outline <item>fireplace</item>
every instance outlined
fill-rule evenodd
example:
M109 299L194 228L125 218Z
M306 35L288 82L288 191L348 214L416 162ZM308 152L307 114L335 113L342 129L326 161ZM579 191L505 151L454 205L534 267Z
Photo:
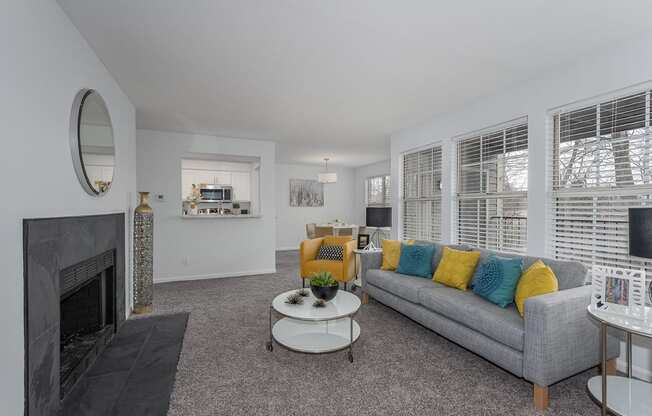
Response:
M56 218L28 219L23 220L25 359L25 416L58 415L62 410L62 399L92 364L125 321L125 283L126 269L125 236L126 226L124 213L102 215Z
M62 400L77 381L95 360L110 341L115 331L115 296L114 249L81 262L62 271L60 275L60 370L60 396Z

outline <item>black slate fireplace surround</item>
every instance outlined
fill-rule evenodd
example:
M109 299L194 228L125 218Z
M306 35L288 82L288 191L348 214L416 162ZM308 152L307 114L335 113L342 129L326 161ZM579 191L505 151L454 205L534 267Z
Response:
M105 215L59 218L25 219L23 223L25 355L25 416L58 415L61 409L61 399L94 360L125 320L125 217L123 213Z

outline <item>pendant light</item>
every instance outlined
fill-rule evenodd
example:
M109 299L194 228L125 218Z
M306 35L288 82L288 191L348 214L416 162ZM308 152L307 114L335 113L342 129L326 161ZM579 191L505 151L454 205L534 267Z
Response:
M323 173L319 173L318 176L318 182L323 183L336 183L337 181L337 173L333 172L328 172L328 165L329 158L324 158L325 164L325 172Z

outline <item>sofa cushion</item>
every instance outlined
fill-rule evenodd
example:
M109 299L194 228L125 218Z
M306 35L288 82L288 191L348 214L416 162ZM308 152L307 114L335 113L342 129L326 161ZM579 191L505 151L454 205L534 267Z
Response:
M449 247L444 247L443 252L443 256L434 274L433 279L435 282L440 283L462 290L466 290L475 270L479 259L480 253L476 251L461 251L452 249Z
M494 256L490 256L486 261L479 266L481 272L473 288L473 292L478 295L503 308L514 302L514 297L517 284L522 273L522 264L523 260L521 257L509 258Z
M409 245L403 244L401 247L401 252L397 273L421 277L428 278L432 278L432 259L435 249L434 245L430 244L424 245Z
M401 248L402 244L412 245L416 241L412 240L407 240L403 242L400 240L390 240L384 239L382 243L383 256L381 270L396 270L399 264L400 257L401 253Z
M404 299L414 303L419 303L419 289L424 288L433 287L434 283L430 279L426 279L419 277L399 274L395 272L375 269L367 271L365 278L365 283L373 285Z
M419 303L426 308L477 331L492 339L519 351L523 351L524 343L524 322L513 305L506 308L499 307L469 291L462 291L452 288L438 285L434 287L424 287L419 290Z
M543 261L545 265L551 268L557 278L559 286L559 290L563 290L578 287L587 283L588 269L585 265L576 261L559 260L542 257L523 256L523 269L526 270L539 259ZM508 253L479 248L480 249L473 249L481 252L480 263L491 255L495 255L503 257L516 257L515 253Z
M415 244L421 245L430 244L435 247L435 251L432 260L432 269L433 271L437 270L439 264L442 258L443 254L443 248L448 247L460 251L469 251L472 249L465 245L443 245L439 243L434 242L430 242L419 240L417 240Z

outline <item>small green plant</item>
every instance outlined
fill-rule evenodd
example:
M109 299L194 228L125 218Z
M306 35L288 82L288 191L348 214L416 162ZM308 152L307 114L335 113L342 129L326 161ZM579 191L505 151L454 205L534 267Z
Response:
M309 295L309 291L307 289L303 288L300 288L296 293L301 296L304 297L310 296Z
M338 285L337 281L333 278L331 273L326 271L323 271L315 273L311 276L310 284L313 286L322 287L329 287Z
M298 305L303 304L303 298L300 294L296 293L294 293L289 295L286 299L285 303L287 303L293 305Z

